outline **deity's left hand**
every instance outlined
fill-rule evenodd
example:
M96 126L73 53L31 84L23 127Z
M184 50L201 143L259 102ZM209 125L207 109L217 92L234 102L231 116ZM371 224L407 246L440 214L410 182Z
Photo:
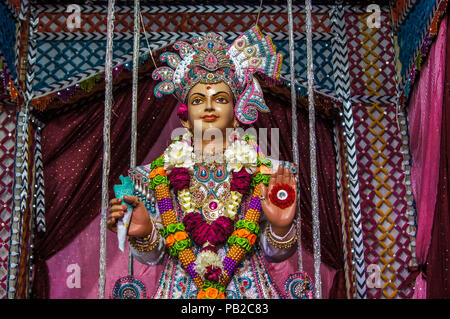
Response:
M284 236L289 230L295 216L297 196L297 184L295 178L288 168L280 165L275 173L271 175L269 186L261 185L261 196L266 199L261 200L263 211L271 225L273 232L279 236ZM271 200L269 195L276 184L280 184L278 183L289 184L295 191L295 199L292 205L285 208L277 207Z

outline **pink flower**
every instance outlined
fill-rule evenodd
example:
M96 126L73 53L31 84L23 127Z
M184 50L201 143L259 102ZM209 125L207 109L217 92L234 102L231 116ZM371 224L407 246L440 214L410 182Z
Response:
M231 191L236 191L244 195L248 190L251 182L251 174L248 173L246 169L242 169L238 172L233 172L232 175L232 179L230 183L231 185Z
M185 215L183 219L183 223L190 234L191 238L197 245L202 246L207 242L214 246L225 242L234 229L234 221L227 217L221 216L211 223L211 225L206 222L203 218L201 214L197 212L193 212Z
M176 193L181 190L190 188L189 187L190 181L190 177L187 169L185 168L179 168L177 167L173 169L172 170L168 176L171 185Z
M188 119L188 108L186 104L181 103L177 111L177 116L183 121L187 121Z
M220 268L212 265L210 265L206 267L206 272L204 276L205 279L210 281L213 282L218 282L222 271Z

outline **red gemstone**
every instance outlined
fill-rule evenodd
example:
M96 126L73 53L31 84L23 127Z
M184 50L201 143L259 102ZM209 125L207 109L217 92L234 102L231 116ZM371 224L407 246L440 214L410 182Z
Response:
M217 209L217 205L218 206L216 202L212 201L214 202L210 202L209 204L209 208L213 210Z

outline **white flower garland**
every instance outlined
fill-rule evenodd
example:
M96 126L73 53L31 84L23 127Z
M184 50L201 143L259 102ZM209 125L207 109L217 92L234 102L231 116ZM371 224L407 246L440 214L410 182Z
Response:
M187 143L182 140L180 140L170 144L164 153L164 168L168 174L171 170L175 168L185 168L192 172L194 171L195 159L195 155L193 151L193 147Z
M251 174L255 173L257 169L257 153L251 145L249 145L246 141L237 139L225 150L224 154L227 165L227 170L230 171L239 172L244 166L250 175Z
M222 272L224 272L222 261L219 255L211 251L206 250L208 251L203 251L201 252L197 255L196 264L194 267L195 270L203 279L206 272L206 268L209 266L214 266L221 269Z

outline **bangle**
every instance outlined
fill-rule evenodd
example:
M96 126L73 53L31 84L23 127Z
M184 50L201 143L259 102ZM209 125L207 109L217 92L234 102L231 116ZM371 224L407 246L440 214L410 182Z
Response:
M129 238L129 242L132 247L138 251L143 252L150 251L154 249L157 245L159 243L159 239L160 237L158 232L157 235L154 241L149 243L149 239L151 238L151 235L144 237L139 238L139 239L135 237L131 237Z
M283 249L287 249L291 247L296 243L298 237L298 233L296 228L295 230L295 235L291 238L286 241L280 241L274 238L274 236L273 236L271 227L269 224L269 229L267 232L267 238L270 244L276 248Z
M129 242L132 247L141 252L144 252L153 250L157 245L159 243L160 235L158 231L156 232L157 234L155 239L151 242L150 241L151 238L154 230L155 225L152 220L153 228L153 229L152 233L144 237L129 237Z

